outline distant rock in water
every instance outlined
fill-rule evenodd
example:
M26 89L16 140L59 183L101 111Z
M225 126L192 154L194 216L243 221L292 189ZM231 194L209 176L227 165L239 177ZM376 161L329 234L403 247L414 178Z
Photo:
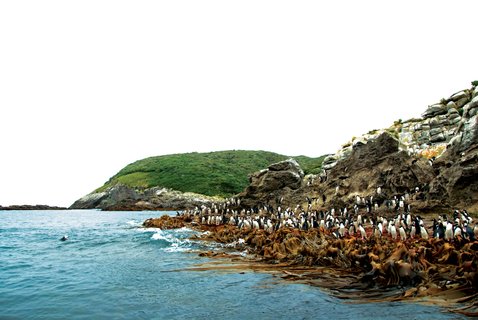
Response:
M68 208L64 207L53 206L43 205L14 205L5 207L0 206L0 210L65 210Z
M211 197L193 193L184 193L169 189L157 187L146 189L135 189L122 185L116 185L103 192L89 194L78 200L69 209L99 209L107 211L131 211L154 210L164 210L168 209L173 210L192 208L204 205L210 205L215 202L221 202L222 198Z

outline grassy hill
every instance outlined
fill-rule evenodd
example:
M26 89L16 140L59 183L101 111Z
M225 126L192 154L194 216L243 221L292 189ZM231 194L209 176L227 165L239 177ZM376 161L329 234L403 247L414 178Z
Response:
M147 188L157 186L166 187L185 192L194 192L212 196L216 195L227 196L241 192L248 184L248 175L264 168L273 163L287 159L289 156L263 151L252 151L234 150L205 153L197 153L175 154L146 158L130 164L121 170L104 185L96 191L101 191L110 186L120 183L132 187ZM324 157L314 158L303 156L294 157L304 170L306 174L319 172Z

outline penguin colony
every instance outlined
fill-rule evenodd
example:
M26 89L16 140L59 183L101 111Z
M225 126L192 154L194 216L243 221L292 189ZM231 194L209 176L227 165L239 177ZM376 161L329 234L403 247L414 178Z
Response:
M312 210L312 201L307 197L308 208L304 209L299 205L292 208L288 207L284 209L280 206L282 199L280 199L276 209L269 205L254 208L236 210L231 208L240 206L240 200L232 199L222 204L214 204L210 207L204 206L190 210L183 211L180 215L189 219L198 221L201 225L212 226L228 225L237 227L241 230L262 229L269 233L277 231L284 228L297 229L304 231L316 229L342 239L348 237L358 237L362 239L388 237L394 240L406 241L408 239L421 238L426 240L430 237L451 241L455 239L462 241L475 241L478 236L478 224L473 223L473 219L466 210L455 210L450 214L438 215L431 225L426 225L423 218L419 215L412 214L409 202L411 196L407 193L384 201L380 204L374 201L373 196L366 198L356 196L355 205L351 208L344 207L337 210L333 207L329 210ZM380 186L377 190L377 194L381 193Z
M144 223L144 227L175 228L187 225L207 232L202 235L200 239L226 244L228 248L234 243L236 248L246 249L258 259L266 262L311 267L328 267L336 272L340 271L348 276L329 278L325 284L336 285L338 281L355 278L354 284L348 283L343 287L350 288L358 284L366 284L365 288L400 288L400 294L393 299L434 296L439 295L445 298L448 293L454 298L447 298L448 303L455 301L468 304L455 311L468 315L478 315L478 226L466 210L455 210L426 219L412 213L411 202L413 195L407 193L379 202L372 196L364 197L356 196L353 204L348 207L319 210L314 209L314 200L306 199L308 205L282 208L283 199L278 199L275 208L269 205L246 209L241 207L240 199L231 199L224 203L205 206L179 212L177 217L162 216L158 219L149 219ZM309 280L314 281L323 276L315 274ZM384 191L377 189L376 196ZM307 276L301 275L300 280L304 280ZM339 292L338 287L334 287L334 292Z

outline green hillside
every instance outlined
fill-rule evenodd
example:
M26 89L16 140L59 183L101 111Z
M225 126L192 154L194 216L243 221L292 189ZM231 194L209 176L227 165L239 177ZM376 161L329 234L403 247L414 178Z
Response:
M193 192L208 195L228 196L241 192L248 184L248 175L252 173L265 168L269 165L289 158L288 156L262 151L252 151L234 150L205 153L191 153L160 156L143 159L130 164L121 170L104 185L96 191L102 191L108 187L119 183L132 187L147 188L157 186L166 187L185 192ZM294 157L302 167L306 174L319 172L324 157L314 158L303 156Z

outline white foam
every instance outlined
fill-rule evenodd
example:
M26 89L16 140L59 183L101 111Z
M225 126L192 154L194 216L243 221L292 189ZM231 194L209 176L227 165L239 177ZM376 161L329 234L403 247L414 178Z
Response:
M177 229L173 229L174 232L178 233L193 232L195 233L195 231L191 229L186 227L184 227Z
M163 231L159 228L140 228L136 229L140 232L144 232L142 233L149 232L154 232Z
M176 252L186 252L191 250L190 248L186 247L179 246L177 243L174 243L170 246L172 247L163 248L162 251L167 252L171 252L169 253Z
M130 220L126 222L129 226L140 226L141 224L141 223L135 220Z

